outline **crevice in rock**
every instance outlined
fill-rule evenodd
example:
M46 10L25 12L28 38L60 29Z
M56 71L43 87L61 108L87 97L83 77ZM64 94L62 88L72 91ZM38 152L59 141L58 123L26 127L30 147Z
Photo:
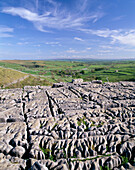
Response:
M54 117L54 113L52 103L49 95L47 91L46 90L46 94L48 98L49 106L50 111L53 117Z
M70 85L69 87L67 88L79 98L82 96L76 92Z
M50 96L49 95L47 91L46 92L48 98L50 111L53 117L57 116L56 115L55 111L53 109L54 105L53 107L52 100L53 102L57 107L57 113L60 114L64 114L64 113L61 108L60 108L58 104L55 100L56 99L54 99Z
M26 104L25 103L25 99L23 97L23 93L22 96L22 110L24 118L25 123L27 128L26 127L27 135L27 143L28 145L26 149L25 153L22 158L28 161L26 163L26 168L24 169L29 169L31 166L31 161L29 160L30 156L29 158L29 153L31 149L32 145L30 143L30 134L28 125L28 121L27 114L25 112L25 108ZM24 94L24 89L23 92Z

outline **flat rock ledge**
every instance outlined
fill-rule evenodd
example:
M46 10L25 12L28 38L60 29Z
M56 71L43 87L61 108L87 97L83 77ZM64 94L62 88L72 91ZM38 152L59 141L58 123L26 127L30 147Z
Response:
M116 170L135 169L135 82L102 83L102 81L83 82L83 79L73 80L72 83L55 83L52 87L40 86L27 86L22 89L1 89L0 92L0 170L22 170L26 169L31 170L88 170Z

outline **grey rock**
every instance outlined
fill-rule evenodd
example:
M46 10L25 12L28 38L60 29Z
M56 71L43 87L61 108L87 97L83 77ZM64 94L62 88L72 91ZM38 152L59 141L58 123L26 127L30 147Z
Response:
M74 79L73 78L72 83L76 84L79 83L83 83L83 79Z
M44 165L41 164L37 162L33 163L35 164L29 169L32 170L48 170L48 168Z
M22 169L27 169L28 167L31 169L84 169L100 169L100 166L104 167L107 166L111 169L134 169L135 166L133 162L135 154L135 129L135 93L134 95L135 86L135 82L102 83L102 81L83 82L83 80L73 80L72 83L57 83L53 85L53 87L40 86L26 87L24 89L0 90L0 166L3 169ZM129 163L123 165L123 159L128 159ZM27 167L25 158L27 158Z
M25 149L24 148L20 146L17 146L11 150L11 155L17 157L22 158L25 152Z

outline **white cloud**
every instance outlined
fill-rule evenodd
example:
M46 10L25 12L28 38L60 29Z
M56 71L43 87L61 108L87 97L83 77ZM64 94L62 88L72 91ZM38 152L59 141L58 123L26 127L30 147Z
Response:
M65 52L69 53L78 54L79 52L75 50L70 48L70 49Z
M50 30L48 31L48 28L57 29L69 29L82 27L87 21L91 21L95 22L103 16L103 14L99 12L89 14L85 13L84 14L76 13L69 13L69 11L63 8L64 9L61 9L59 3L57 3L51 0L47 0L49 3L53 5L53 9L49 8L44 11L42 15L40 12L40 14L36 11L34 11L34 12L25 8L17 7L9 7L3 8L3 10L1 12L15 16L20 16L20 17L29 21L33 23L36 28L40 31L44 32L49 32ZM85 3L87 2L86 0Z
M104 16L104 13L97 13L93 15L94 21L93 19L93 23L95 23L101 18Z
M109 53L113 51L110 50L99 50L100 53Z
M0 46L13 46L13 44L9 43L0 43Z
M45 43L46 45L57 46L55 45L61 46L60 42L47 42Z
M14 29L9 27L0 25L0 37L13 37L13 35L11 34L14 30Z
M114 47L107 45L101 45L100 47L104 49L112 49Z
M67 53L76 54L86 53L87 51L88 50L83 50L77 51L71 48L68 48L70 49L66 51Z
M113 41L115 41L113 42L118 41L122 44L131 45L131 46L135 46L135 30L131 30L131 31L126 32L122 34L120 34L116 36L117 35L112 35Z
M82 0L84 1L80 1L79 4L77 0L77 2L79 6L79 8L82 12L83 11L87 8L87 4L88 0Z
M84 41L84 40L78 37L74 37L74 39L80 41Z
M106 29L102 30L98 30L84 29L79 29L79 30L84 32L87 33L96 35L100 37L107 38L109 38L113 41L111 41L112 43L119 42L117 43L133 46L135 46L135 30L130 30L126 31L121 29L115 30Z
M124 15L120 15L122 16L118 16L114 18L113 17L113 21L118 21L124 18L126 16Z
M89 47L85 49L90 50L91 50L91 47Z
M56 45L60 43L58 42L47 42L44 44L51 45Z
M29 42L18 42L17 45L25 45L29 44Z
M88 31L92 34L94 34L101 37L107 38L108 37L112 37L113 34L114 36L119 34L120 32L120 30L113 30L107 29L105 30L90 30Z
M15 16L18 15L25 19L29 20L30 21L38 21L39 18L37 14L30 11L24 8L20 8L8 7L9 8L5 8L1 11L4 13L11 14Z

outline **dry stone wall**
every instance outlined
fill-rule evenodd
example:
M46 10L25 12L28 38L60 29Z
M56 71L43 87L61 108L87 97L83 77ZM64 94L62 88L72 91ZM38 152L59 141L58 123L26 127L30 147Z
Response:
M27 169L32 170L45 170L49 169L54 170L69 170L83 170L87 169L94 170L105 170L112 169L114 170L135 169L135 82L104 83L103 85L101 81L83 82L79 78L79 81L75 80L71 83L58 83L53 85L53 87L38 86L32 87L28 86L21 89L0 90L0 169L3 170Z

